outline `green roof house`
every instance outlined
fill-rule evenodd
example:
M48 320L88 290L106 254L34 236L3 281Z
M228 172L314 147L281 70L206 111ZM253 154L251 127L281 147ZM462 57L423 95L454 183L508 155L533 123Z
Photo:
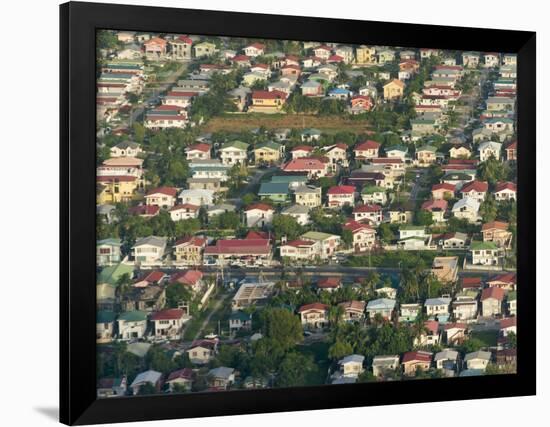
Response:
M283 182L279 183L267 182L261 184L258 194L262 199L269 199L275 202L284 202L288 200L289 194L289 184Z

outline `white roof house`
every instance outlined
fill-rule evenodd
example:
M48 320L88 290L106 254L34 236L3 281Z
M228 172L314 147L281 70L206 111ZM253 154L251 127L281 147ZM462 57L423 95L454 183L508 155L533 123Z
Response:
M186 203L195 205L200 206L205 205L209 205L213 204L214 196L214 190L198 189L189 190L191 189L181 190L178 197L182 203Z
M162 376L162 373L152 370L147 370L149 371L142 372L138 374L130 386L135 390L139 388L139 387L148 383L155 385L159 381Z

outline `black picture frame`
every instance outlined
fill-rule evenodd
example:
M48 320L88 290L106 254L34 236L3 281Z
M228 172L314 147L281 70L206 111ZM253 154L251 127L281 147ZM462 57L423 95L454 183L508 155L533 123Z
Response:
M60 6L60 163L61 167L60 204L60 419L62 423L73 425L319 409L532 395L536 393L535 364L535 295L535 229L536 37L535 32L437 26L349 20L89 3L69 2ZM518 138L521 142L518 166L518 234L518 271L521 293L517 326L522 336L518 351L517 374L478 377L276 389L136 397L96 400L95 284L96 270L95 245L95 133L95 34L97 29L107 29L302 40L325 40L346 43L518 53Z

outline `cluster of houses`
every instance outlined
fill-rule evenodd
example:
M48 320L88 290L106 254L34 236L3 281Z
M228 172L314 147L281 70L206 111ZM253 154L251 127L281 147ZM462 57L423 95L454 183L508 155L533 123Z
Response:
M143 165L149 153L131 139L110 147L110 156L97 167L97 211L102 221L117 221L115 204L126 203L129 215L150 218L167 214L174 223L200 218L203 223L228 212L236 213L246 233L215 238L205 230L175 239L154 235L140 236L129 245L115 236L97 241L97 343L124 341L138 355L154 342L179 341L191 316L188 300L167 305L167 285L180 283L204 306L214 288L206 278L206 268L241 267L249 269L287 265L314 265L337 262L353 255L384 254L393 251L430 251L446 253L433 259L431 272L442 284L454 284L455 293L412 303L397 303L397 286L377 284L375 300L342 302L343 321L369 325L381 318L411 325L421 314L427 319L410 352L377 356L367 365L363 355L351 354L341 360L329 380L333 383L355 382L367 368L377 377L387 377L392 371L411 377L421 370L438 369L446 376L481 375L490 362L499 366L515 364L515 350L508 345L507 336L516 332L516 275L502 270L507 256L514 247L513 225L501 220L483 221L483 204L490 199L500 206L517 201L515 181L487 182L479 178L480 164L495 160L515 168L517 142L515 138L516 55L467 52L456 58L436 49L403 50L390 48L303 42L300 56L274 52L258 41L235 50L225 48L224 42L195 36L167 35L162 37L132 32L118 32L118 40L125 45L102 65L98 80L98 115L107 121L130 104L129 93L139 94L145 85L144 62L197 61L198 69L178 81L160 96L160 103L144 112L143 125L153 131L190 126L188 111L195 99L208 93L212 75L240 70L239 86L228 93L241 113L279 113L293 94L343 100L349 114L359 114L385 103L392 105L404 99L407 84L418 74L425 59L439 57L420 93L409 93L416 115L395 146L362 136L351 143L333 142L327 145L322 131L315 128L266 130L260 143L245 142L230 136L220 143L205 133L184 148L189 172L184 186L150 185ZM179 385L191 390L200 368L208 365L217 356L219 340L204 338L183 349L194 367L167 372L143 371L134 378L103 378L98 385L98 397L138 394L146 383L160 391L173 391ZM451 114L459 106L463 77L482 68L492 75L482 111L471 138L447 138L450 148L444 153L430 143L430 136L444 136ZM231 314L224 321L231 335L252 330L252 317L244 308L267 303L278 289L273 282L244 280L231 298ZM266 165L270 168L248 189L257 196L251 204L226 198L235 168L252 168L259 173ZM498 338L491 350L462 354L457 348L476 330L480 319L497 322ZM305 330L323 331L331 326L331 306L316 301L295 309ZM234 368L221 366L207 372L209 390L229 389L239 378ZM280 215L292 217L302 228L292 239L272 233L275 219ZM364 75L362 68L376 69L375 78L353 92L349 83L341 83L342 63L349 78ZM313 213L344 218L338 232L327 233L316 228ZM346 285L340 276L319 277L315 285L318 291L334 292ZM442 172L419 199L417 187L435 164ZM454 217L478 232L444 231ZM381 234L381 227L389 224L396 233L391 240ZM418 212L428 214L432 225L419 225ZM459 275L459 270L485 270L484 275ZM264 387L254 379L243 379L244 387ZM415 200L402 201L405 191L416 192ZM398 71L387 72L389 63L398 64ZM435 345L442 351L426 350Z

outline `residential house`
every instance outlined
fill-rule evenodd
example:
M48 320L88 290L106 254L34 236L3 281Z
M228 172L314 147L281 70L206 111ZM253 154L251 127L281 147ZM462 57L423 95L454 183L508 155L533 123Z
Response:
M467 324L463 323L447 323L444 327L446 343L449 345L460 345L466 337Z
M158 37L154 37L144 42L143 45L145 55L148 60L157 60L162 59L166 55L167 51L167 41L163 39Z
M253 90L251 95L252 105L248 109L249 112L271 113L275 113L280 111L285 103L287 99L288 95L286 92L275 90L271 91L259 90Z
M372 365L373 375L376 377L383 377L390 373L395 372L400 365L399 362L399 355L378 355L373 357Z
M192 48L193 40L187 36L183 35L168 41L169 50L172 59L177 60L192 60Z
M436 147L425 145L416 149L415 155L419 166L426 166L432 164L436 162L436 151L437 151Z
M478 200L470 197L466 197L461 199L455 203L452 209L453 216L460 219L466 219L469 223L474 223L478 222L480 218L479 213L480 204Z
M109 238L98 241L96 245L96 264L101 267L110 265L117 264L122 261L121 253L121 249L122 243L120 239L112 238Z
M379 156L379 151L380 145L378 142L371 140L367 140L357 144L354 148L353 151L357 160L366 160L380 157Z
M130 201L134 198L135 193L139 186L139 180L134 176L110 176L102 175L96 177L97 184L96 189L96 194L97 204L105 204L110 203L114 204L119 203L126 203Z
M245 208L244 211L245 219L247 227L263 227L271 224L273 219L274 211L273 207L269 205L262 203L256 203Z
M281 214L290 216L294 218L298 224L304 226L310 223L309 208L306 206L296 204L288 207L282 210Z
M355 207L352 213L355 221L361 222L366 221L374 225L378 226L382 221L382 209L379 205L373 204L363 204Z
M436 236L434 235L433 239L441 248L445 250L454 249L463 249L467 247L468 235L464 233L458 232L451 232Z
M260 266L270 266L272 255L272 247L269 239L253 238L251 239L220 239L216 241L215 245L207 246L204 252L204 261L205 265L228 265L251 266L257 267Z
M445 349L435 354L434 359L436 369L442 370L445 376L450 377L455 376L459 368L459 353L455 350Z
M499 182L496 186L494 193L493 192L496 202L511 200L516 200L517 187L515 183L511 182Z
M404 90L405 85L402 81L397 79L393 79L393 80L387 83L383 87L384 99L389 100L397 100L402 98Z
M424 327L419 336L414 339L413 345L423 347L428 346L439 345L441 339L441 335L439 331L439 322L434 320L425 321L423 325Z
M509 225L507 222L497 221L492 221L482 225L481 232L483 236L483 242L494 242L497 246L505 248L510 248L511 242L513 236L511 231L509 231Z
M200 159L211 159L211 148L210 144L202 143L198 143L193 145L186 147L185 151L186 153L186 159L189 161Z
M387 196L386 191L384 188L374 185L365 185L361 192L361 198L364 204L377 204L382 205L386 204L387 200Z
M213 43L205 41L197 43L193 46L194 54L195 58L201 58L210 56L214 55L217 51L216 45Z
M143 385L149 384L153 386L157 392L160 392L162 384L162 373L157 371L150 370L139 373L129 387L132 389L133 395L138 395L140 390Z
M324 147L326 157L328 158L333 166L333 169L337 169L339 167L349 167L349 162L347 156L347 150L348 146L343 143L338 143L328 147Z
M328 158L305 157L291 160L282 166L282 170L286 172L307 172L309 179L313 179L325 177L329 174L329 168L330 164Z
M439 297L437 298L429 298L424 301L424 306L427 316L431 318L437 318L440 322L445 323L447 318L449 317L449 309L451 302L451 297Z
M174 392L177 385L184 388L185 391L191 391L193 382L194 375L194 371L190 368L184 368L172 372L169 374L165 382L171 392Z
M232 312L229 318L229 329L231 333L234 333L241 330L250 330L252 325L252 315L244 312L240 310Z
M310 156L314 149L312 146L304 145L300 145L295 147L291 150L291 153L292 159L304 158Z
M455 295L455 299L452 303L452 310L454 317L456 321L466 321L475 320L477 316L478 310L478 304L476 296L478 292L474 291L469 291Z
M421 250L425 249L430 245L431 241L431 234L427 234L424 226L403 225L399 229L399 239L397 244L401 249L406 250Z
M216 368L212 369L208 372L209 384L213 389L218 390L228 390L235 381L235 369L230 367L225 367L221 366Z
M265 182L260 184L259 190L257 194L262 200L268 199L274 202L281 203L286 202L288 199L290 194L289 185L288 183L280 182Z
M196 294L204 287L203 274L200 270L186 270L184 271L179 271L175 273L170 276L170 283L178 283L183 285L187 288L193 293ZM187 312L183 314L188 314Z
M316 286L318 290L323 291L332 292L342 287L341 278L339 277L322 277L317 280Z
M303 96L309 96L311 97L320 96L324 94L324 89L323 85L319 82L314 80L307 80L301 85L300 89Z
M480 297L481 305L481 311L482 316L487 317L495 316L502 314L503 310L503 303L505 295L505 291L501 288L497 287L491 287L483 289Z
M481 204L484 201L488 191L488 183L486 182L475 180L465 184L461 189L460 192L463 198L470 198L474 199Z
M188 178L187 183L190 190L204 190L211 191L216 193L222 191L223 189L221 185L221 178Z
M119 315L117 319L118 333L118 338L124 341L134 340L143 338L147 329L147 323L148 313L145 311L134 310L132 311L124 312Z
M464 358L464 362L468 370L478 370L485 371L491 359L491 352L487 351L481 351L481 350L466 354Z
M501 336L506 337L510 334L516 334L517 336L517 317L507 317L509 318L504 318L500 320L499 325L499 332Z
M365 318L365 309L366 305L364 301L350 300L352 301L346 301L339 304L343 310L343 321L348 322L362 322Z
M248 157L248 149L249 145L241 141L233 141L223 144L219 151L222 164L231 166L239 164L240 165L246 165Z
M480 144L478 148L479 156L480 161L483 162L487 160L492 157L496 159L496 160L500 160L500 156L502 144L497 142L491 141L485 141Z
M480 62L480 56L478 52L463 52L462 55L462 63L465 68L477 68Z
M449 154L450 158L457 159L469 159L472 154L472 152L469 146L464 144L454 146L449 150Z
M441 184L436 184L432 186L431 192L433 200L449 199L453 198L455 190L455 185L447 183L439 183Z
M421 209L427 211L431 213L433 222L438 223L445 222L445 215L447 211L448 205L447 200L441 199L437 200L429 200L425 202L421 205Z
M508 144L505 148L506 156L506 160L511 161L516 161L517 159L517 141L512 141L512 142Z
M308 260L312 261L316 259L320 259L321 251L321 247L320 242L313 241L311 240L299 239L286 242L282 242L279 248L280 255L283 260L288 259L293 261L304 260Z
M341 237L337 235L314 231L309 231L304 234L299 238L306 240L317 242L320 244L320 251L319 255L321 259L325 259L334 255L339 248L341 244Z
M355 186L345 185L340 185L338 186L334 186L329 188L327 192L327 206L330 208L348 206L355 206L355 194L356 190Z
M132 248L132 255L136 264L157 264L161 263L166 251L167 239L166 237L149 236L137 240Z
M147 206L158 206L163 209L168 209L172 207L176 204L177 198L177 188L171 187L159 187L154 189L149 190L145 196L145 201Z
M472 260L472 265L497 266L503 256L502 250L493 242L489 241L490 242L472 242L470 249Z
M323 328L328 325L328 320L329 306L321 303L313 303L301 306L298 310L300 317L302 325L306 328L311 328L315 329L319 328Z
M99 310L96 314L96 343L100 344L105 343L111 342L113 338L114 332L114 326L115 314L113 311L103 310Z
M198 218L200 206L195 205L187 203L183 204L179 204L169 209L170 216L173 221L177 221Z
M110 149L110 157L137 157L142 151L141 146L137 143L130 141L124 141L117 144Z
M144 287L134 286L129 291L122 296L120 303L122 310L127 311L137 310L151 312L160 310L166 305L166 289L164 286L156 285L149 285Z
M507 291L515 291L517 286L517 277L516 273L512 272L507 272L509 273L498 274L495 276L488 279L486 283L490 287L498 287L503 289Z
M172 340L181 339L181 330L185 321L189 319L188 314L183 309L175 308L171 308L169 309L165 309L151 314L151 320L153 324L153 333L154 337Z
M197 206L205 206L213 204L214 196L214 192L211 190L206 190L186 189L179 192L178 198L182 204L189 204Z
M321 136L321 131L317 129L313 128L309 128L304 130L300 133L300 137L302 142L310 142L319 141L319 140Z
M267 163L272 163L279 162L284 151L284 146L280 144L270 141L257 144L253 150L255 162L256 164Z
M202 264L203 252L206 245L206 239L194 236L190 237L185 237L176 241L173 246L176 263L186 265L198 265Z
M204 365L210 362L214 357L217 351L217 340L203 339L192 343L191 347L186 350L190 361L194 364L199 365Z
M265 45L261 43L254 43L252 44L247 46L243 48L244 53L246 56L253 57L264 55L265 51Z
M352 378L358 378L360 374L364 371L363 365L365 357L363 355L353 354L347 356L340 360L338 362L340 373L339 371L339 376L343 377Z
M399 322L405 322L410 323L414 322L417 318L421 311L421 307L419 303L409 303L405 304L400 304L400 314L398 318Z
M349 230L352 234L353 238L352 245L354 252L364 252L373 249L376 243L376 230L366 224L358 222L354 220L350 220L343 225L343 230Z
M396 304L396 300L385 298L380 298L369 301L367 305L366 311L368 318L372 321L376 315L380 315L384 320L390 320L394 309Z
M403 374L407 376L415 376L418 371L427 371L430 369L432 360L432 353L425 351L411 351L405 353L402 358L401 364L403 369Z
M356 48L356 60L357 64L362 64L360 65L368 64L372 64L376 63L376 50L374 47L370 47L365 45L362 45Z

